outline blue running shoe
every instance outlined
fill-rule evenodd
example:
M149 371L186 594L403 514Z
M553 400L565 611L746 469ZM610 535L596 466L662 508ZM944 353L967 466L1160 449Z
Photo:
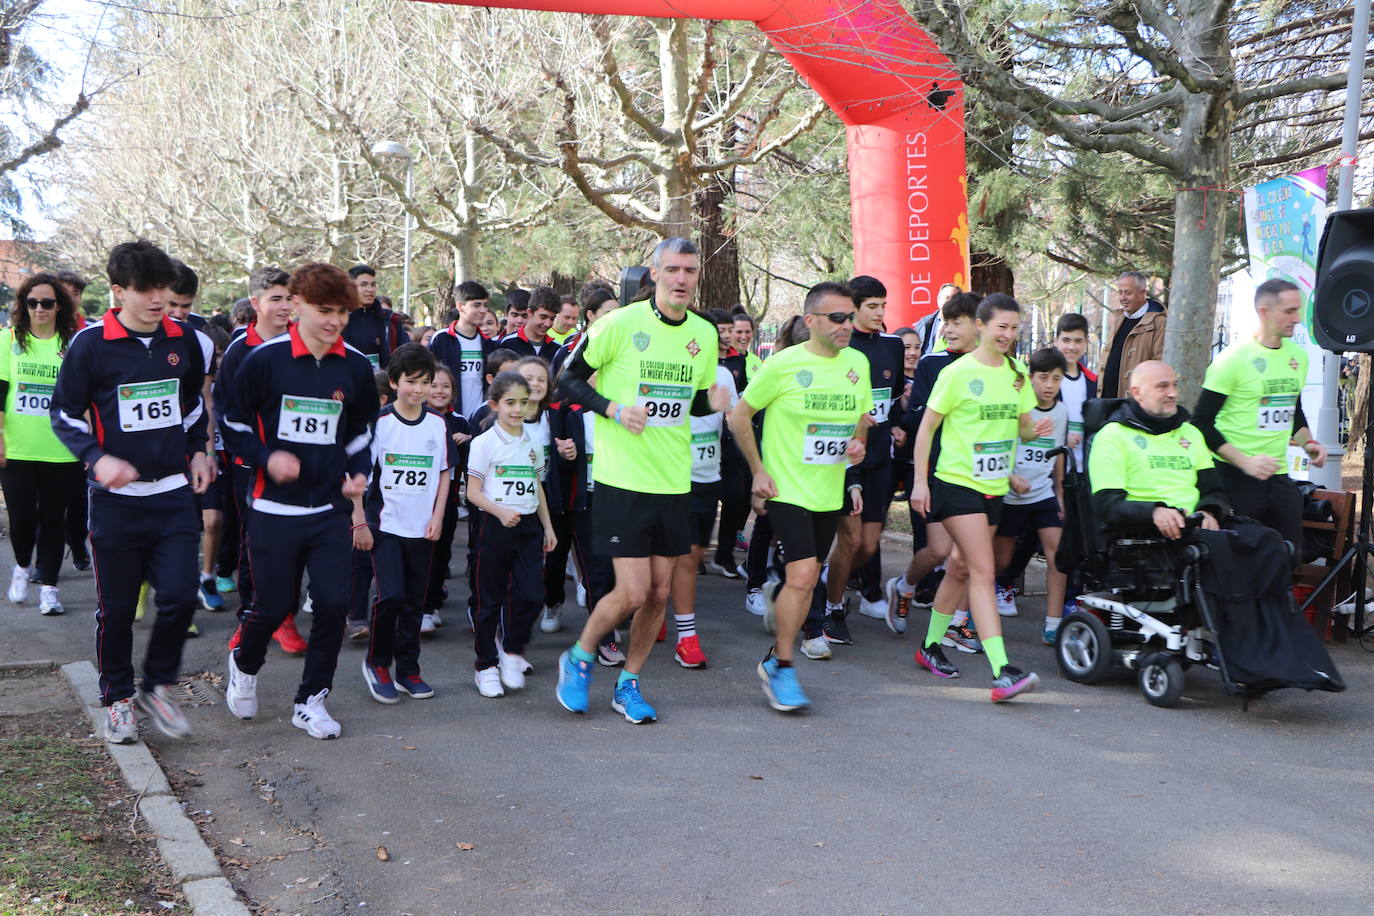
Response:
M433 688L429 685L418 675L405 675L395 679L395 688L399 691L407 694L415 699L433 698L434 694Z
M218 592L215 581L203 579L200 583L199 590L200 601L205 610L213 612L222 612L225 608L225 601Z
M592 674L592 667L590 663L573 659L569 650L562 653L559 659L559 675L556 691L556 697L559 703L570 712L586 714L589 704L589 691Z
M215 579L215 584L217 592L222 595L237 592L237 586L235 580L230 577L217 577Z
M800 686L793 667L779 667L775 658L771 655L758 665L757 671L762 682L764 692L770 706L777 711L784 712L798 711L809 707L810 702Z
M399 697L388 667L370 666L365 658L362 663L362 672L365 684L371 696L378 702L389 705L399 702Z
M631 724L639 724L656 721L657 715L656 710L644 700L639 690L637 677L617 685L611 706L616 712L621 713Z

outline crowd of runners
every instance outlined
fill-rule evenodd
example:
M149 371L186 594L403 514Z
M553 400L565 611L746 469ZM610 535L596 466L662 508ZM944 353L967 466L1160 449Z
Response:
M241 610L227 653L226 708L241 720L258 714L258 677L272 642L303 660L291 723L319 739L342 732L326 705L344 640L366 641L360 687L383 705L435 696L421 671L422 637L461 618L473 632L475 689L486 698L525 688L532 632L580 631L558 660L556 701L574 714L590 711L596 667L618 669L609 705L633 724L656 720L643 680L654 645L671 635L675 662L705 668L711 635L697 632L697 578L705 572L739 580L744 609L765 624L757 672L767 704L784 713L809 707L793 658L826 659L852 641L845 590L858 589L857 611L903 634L917 608L915 664L941 679L961 676L951 657L984 655L994 702L1036 688L1038 675L1012 663L1000 618L1017 615L1015 583L1037 550L1046 556L1048 598L1042 638L1050 645L1077 588L1053 561L1063 523L1063 447L1082 457L1083 403L1098 392L1085 362L1089 323L1077 313L1060 317L1051 347L1014 357L1022 313L1014 298L942 288L935 321L887 332L884 284L866 275L809 289L800 314L784 322L766 361L753 351L754 322L745 314L694 310L701 260L692 241L670 237L653 250L649 298L623 304L607 284L589 283L574 302L546 288L508 294L499 320L481 283L462 282L447 326L409 334L404 319L379 300L374 269L317 264L252 271L247 302L227 330L193 312L199 284L195 272L145 240L113 248L106 268L115 306L88 323L80 308L81 277L36 273L22 285L0 347L0 462L15 557L8 598L53 616L64 612L57 584L65 555L77 571L95 566L96 652L109 741L137 740L136 707L174 738L191 730L171 691L198 606L220 612L236 590ZM1261 332L1214 363L1199 408L1198 429L1222 464L1232 505L1288 533L1300 512L1283 454L1291 440L1319 464L1326 451L1308 435L1299 398L1307 357L1290 339L1301 299L1295 286L1270 280L1256 297ZM895 498L907 505L914 543L905 574L883 580L879 547ZM1129 393L1143 404L1161 372L1150 362L1131 374ZM133 660L134 624L153 605L141 678ZM588 614L574 625L566 569ZM1162 535L1176 535L1173 514L1153 516ZM460 522L466 522L466 559L453 557Z

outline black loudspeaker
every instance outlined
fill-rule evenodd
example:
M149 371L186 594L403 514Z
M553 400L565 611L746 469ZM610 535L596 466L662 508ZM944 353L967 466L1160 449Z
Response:
M1327 219L1319 250L1316 287L1313 302L1313 335L1320 346L1331 351L1374 352L1374 208L1336 212Z
M649 268L641 266L623 268L620 275L620 292L619 301L622 306L627 306L635 302L649 298L654 288L654 283L651 277Z

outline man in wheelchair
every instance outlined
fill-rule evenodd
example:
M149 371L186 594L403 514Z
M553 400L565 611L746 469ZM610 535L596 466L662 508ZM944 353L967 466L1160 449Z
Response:
M1138 671L1141 693L1155 706L1176 706L1182 693L1186 666L1203 663L1218 670L1227 692L1250 698L1280 687L1339 690L1345 687L1319 638L1295 610L1291 599L1287 545L1275 531L1232 513L1221 478L1202 435L1177 402L1177 376L1167 364L1152 360L1138 365L1129 377L1129 398L1089 401L1085 407L1087 475L1067 483L1068 527L1076 531L1077 565L1096 589L1080 596L1080 609L1064 619L1055 648L1061 670L1070 680L1091 684L1116 666Z

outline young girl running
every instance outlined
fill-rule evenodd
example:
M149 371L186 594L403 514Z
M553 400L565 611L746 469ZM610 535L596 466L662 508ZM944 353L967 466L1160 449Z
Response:
M1009 295L991 294L979 304L975 318L980 343L969 356L947 367L937 379L919 428L914 448L914 470L910 501L914 511L931 514L945 525L955 544L946 566L948 570L936 594L927 635L915 657L918 664L940 677L958 677L958 669L946 659L940 644L965 594L994 675L991 700L1003 702L1038 685L1038 676L1008 664L995 597L993 536L1002 514L1002 497L1007 494L1017 438L1031 440L1052 433L1054 421L1034 418L1035 396L1024 365L1008 355L1018 336L1020 307ZM933 484L927 478L933 435L944 426Z
M541 606L543 554L553 549L555 539L542 484L543 460L525 421L530 401L530 384L517 372L502 372L493 379L487 397L494 423L471 443L468 471L468 498L480 512L476 536L476 559L473 578L477 596L475 623L476 672L474 681L484 697L502 697L505 688L523 689L527 665L523 653Z
M430 566L429 579L426 590L421 629L422 635L432 635L443 623L439 610L446 597L444 582L449 576L452 550L461 501L459 486L465 471L469 441L473 438L468 423L453 407L454 381L451 371L441 363L437 366L428 402L430 409L444 418L449 444L450 484L440 537L435 546L434 561Z

